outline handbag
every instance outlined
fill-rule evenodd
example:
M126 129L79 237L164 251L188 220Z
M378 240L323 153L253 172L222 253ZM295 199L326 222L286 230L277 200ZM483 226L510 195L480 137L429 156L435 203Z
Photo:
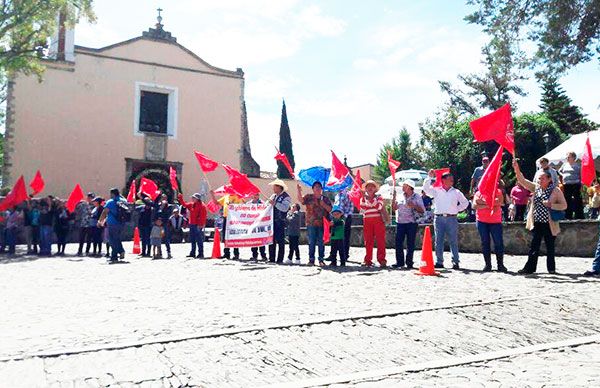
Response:
M553 221L557 222L565 219L565 211L561 210L556 210L550 209L550 216L552 220Z

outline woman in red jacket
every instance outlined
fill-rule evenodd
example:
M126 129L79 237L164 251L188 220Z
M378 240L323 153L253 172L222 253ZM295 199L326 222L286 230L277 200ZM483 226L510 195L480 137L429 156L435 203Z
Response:
M204 242L204 229L206 224L207 212L206 208L201 199L201 195L198 193L194 193L191 197L191 202L189 203L185 202L183 195L179 192L178 197L179 203L187 209L189 213L189 237L191 245L191 249L190 254L186 257L197 257L199 260L204 258L203 244ZM196 246L199 254L196 256Z

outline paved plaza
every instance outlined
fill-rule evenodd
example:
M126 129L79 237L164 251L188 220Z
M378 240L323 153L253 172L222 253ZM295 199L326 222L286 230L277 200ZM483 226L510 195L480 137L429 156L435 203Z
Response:
M0 387L172 387L187 386L274 387L333 386L381 387L386 386L597 386L600 379L600 279L578 276L590 267L591 259L558 257L556 275L545 274L545 260L540 260L538 276L480 272L483 263L480 255L462 254L463 271L443 270L440 277L420 277L408 271L359 267L363 249L352 248L350 267L335 270L305 266L288 266L248 262L250 250L242 250L242 261L185 259L188 246L174 245L174 259L152 261L127 254L127 264L107 265L103 259L74 256L76 245L67 246L68 257L39 258L23 256L0 259L0 291L2 318L0 324ZM513 272L521 268L526 258L508 256L506 266ZM394 250L388 250L388 260L393 264ZM300 248L306 264L306 245Z

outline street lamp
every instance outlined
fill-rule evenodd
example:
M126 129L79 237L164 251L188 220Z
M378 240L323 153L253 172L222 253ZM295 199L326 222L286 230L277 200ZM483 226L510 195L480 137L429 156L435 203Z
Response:
M550 152L549 151L550 136L547 131L543 136L543 141L545 145L546 149L546 153Z

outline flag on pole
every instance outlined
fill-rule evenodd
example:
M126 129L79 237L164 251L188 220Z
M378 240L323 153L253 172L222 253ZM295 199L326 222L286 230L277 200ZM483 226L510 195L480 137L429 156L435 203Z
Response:
M37 171L33 179L30 183L30 187L33 191L31 195L34 196L42 192L45 186L45 182L41 174L40 170L37 170Z
M323 217L323 229L324 227L323 234L323 241L324 243L328 243L330 241L331 233L331 229L330 231L331 224L329 220L325 217Z
M228 175L230 182L231 187L238 193L243 197L252 195L258 193L260 193L260 189L251 182L246 175L231 167L223 163L222 165Z
M395 186L395 174L397 170L400 166L402 162L397 161L392 158L391 152L389 149L387 152L387 160L391 175Z
M20 204L28 198L25 182L23 176L20 176L15 183L11 190L6 196L0 205L0 211L3 211L12 207L14 207Z
M331 151L332 157L332 165L331 170L328 181L326 185L329 186L333 186L338 184L342 184L350 173L349 169L340 161L333 151Z
M212 172L218 167L219 163L207 157L198 151L194 151L194 153L203 172Z
M136 199L136 186L135 179L133 179L130 185L129 193L128 194L127 198L127 202L132 203L134 203Z
M71 213L74 211L78 203L84 199L85 197L84 193L82 189L79 184L76 184L67 201L66 205L66 209Z
M278 151L274 159L282 163L286 168L290 174L293 179L295 179L295 176L294 171L287 157L284 153Z
M172 167L170 165L169 170L169 176L171 185L174 191L179 191L177 179L177 175L176 170Z
M143 177L142 176L140 183L140 192L147 195L154 201L158 196L158 187L156 183L150 179Z
M362 180L360 174L360 170L358 170L354 181L353 185L348 193L348 195L353 204L356 208L356 209L360 210L360 201L362 198L362 190L361 192L362 186Z
M220 208L219 204L217 203L213 200L212 200L206 204L206 205L207 208L210 212L215 214L219 212Z
M514 141L514 126L511 114L511 105L508 103L495 111L485 116L470 122L470 126L475 139L478 142L483 142L493 140L502 146L514 156L514 150L515 146Z
M495 201L498 189L498 185L502 164L502 160L504 148L501 145L498 149L496 154L484 172L484 173L478 184L478 189L485 201L492 214L493 214Z
M588 132L587 139L585 145L585 150L581 160L581 180L583 184L587 186L591 186L593 182L596 177L596 173L593 154L590 140Z
M442 187L442 177L445 173L449 173L450 172L450 168L441 168L443 169L438 169L434 170L436 177L433 187Z

